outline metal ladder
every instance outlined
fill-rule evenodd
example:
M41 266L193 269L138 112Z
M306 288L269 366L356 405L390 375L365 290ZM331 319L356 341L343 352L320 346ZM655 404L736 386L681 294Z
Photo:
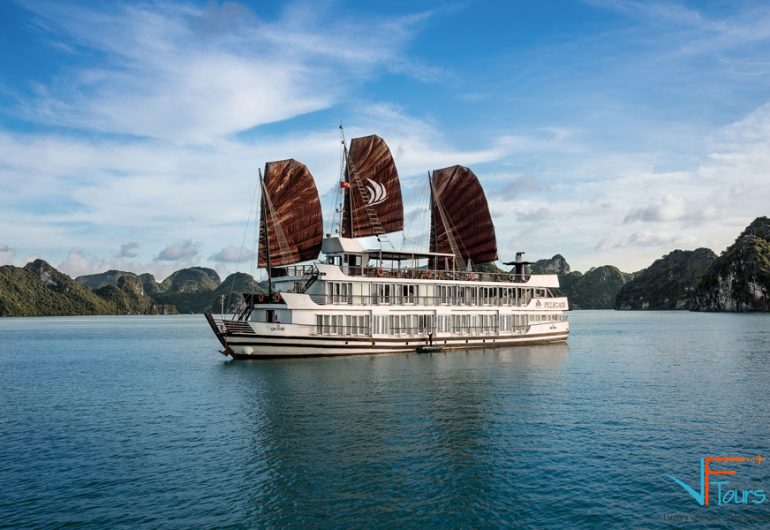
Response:
M304 273L301 281L304 282L303 287L303 293L307 292L310 287L318 278L320 274L317 267L313 266L312 269L308 270Z

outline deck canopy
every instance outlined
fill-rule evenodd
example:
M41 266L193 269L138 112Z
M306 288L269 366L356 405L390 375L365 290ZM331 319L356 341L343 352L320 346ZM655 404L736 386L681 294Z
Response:
M365 252L369 255L371 259L379 259L393 261L401 261L425 259L436 259L440 260L444 258L452 259L453 255L449 253L430 252L415 250L403 250L367 249Z

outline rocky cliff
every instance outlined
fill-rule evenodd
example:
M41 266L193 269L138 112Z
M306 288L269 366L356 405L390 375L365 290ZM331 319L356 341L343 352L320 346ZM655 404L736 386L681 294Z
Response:
M599 267L593 268L584 274L577 272L572 272L560 278L561 290L568 296L570 309L614 309L617 294L632 275L622 272L616 267L609 265Z
M259 292L261 287L250 275L242 273L231 274L221 283L215 270L197 267L176 271L159 285L151 274L138 275L122 271L108 271L104 273L80 277L75 280L57 270L42 260L37 260L21 268L8 265L0 267L0 316L48 316L114 314L154 314L201 313L207 311L220 311L222 306L220 297L224 297L225 312L231 312L243 301L242 292ZM98 286L91 290L84 285Z
M699 248L691 251L676 250L655 261L651 266L635 274L634 278L623 286L618 293L615 303L615 308L625 310L668 310L689 309L692 304L696 288L704 274L716 258L714 252L705 248Z
M173 273L160 284L160 291L171 293L201 293L213 291L220 285L221 281L217 272L212 269L200 267L193 267L179 270Z
M115 307L109 302L101 298L87 288L80 285L68 276L60 272L43 260L38 259L21 268L8 265L0 267L0 316L50 316L111 314L115 312Z
M532 274L550 274L565 275L570 272L570 267L565 258L560 254L556 254L551 258L538 260L531 265L531 270Z
M615 267L608 265L591 269L584 274L578 271L572 271L566 259L559 253L548 259L542 259L533 263L530 269L533 274L557 274L559 278L560 290L568 297L570 309L614 309L615 299L618 292L632 275L622 272Z
M697 288L692 309L698 311L732 311L736 312L755 311L770 311L770 219L766 217L759 217L752 222L740 235L733 244L724 251L709 267Z
M179 274L193 269L185 269L173 274L174 279L171 283L168 278L161 284L161 288L169 286L180 290L169 290L157 293L152 296L157 302L172 305L181 313L201 313L210 311L217 312L221 310L220 296L225 296L225 312L231 312L242 300L241 292L259 292L260 288L256 281L248 274L240 273L231 274L220 285L218 274L216 277L217 283L212 290L213 278L197 271L192 274ZM212 281L200 281L201 278L207 278ZM216 276L216 272L210 269L202 269L212 272Z
M142 281L134 274L121 276L118 280L116 285L106 285L96 290L95 294L115 305L115 314L135 314L139 315L158 314L174 314L178 312L175 306L168 304L158 303L149 295L145 292Z
M115 270L110 270L105 272L96 274L79 276L74 279L79 284L92 290L96 290L109 285L117 286L118 281L121 277L126 276L137 277L137 275L131 272Z

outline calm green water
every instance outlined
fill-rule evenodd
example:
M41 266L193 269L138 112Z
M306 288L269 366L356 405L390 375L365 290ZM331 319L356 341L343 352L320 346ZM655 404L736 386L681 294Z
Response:
M770 503L718 506L713 485L710 506L702 507L665 475L673 474L698 489L701 456L770 456L770 315L723 315L673 312L575 312L570 315L572 332L568 345L441 353L259 362L225 362L203 317L111 317L0 319L0 526L7 527L416 527L647 527L656 526L765 528L770 524ZM735 464L731 486L770 491L770 463Z

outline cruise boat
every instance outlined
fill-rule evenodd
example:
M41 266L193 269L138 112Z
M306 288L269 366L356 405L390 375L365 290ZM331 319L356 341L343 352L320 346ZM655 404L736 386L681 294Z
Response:
M567 298L560 293L557 275L529 275L528 264L518 252L509 273L490 265L498 259L495 231L482 185L471 169L458 165L433 171L427 176L430 193L430 227L428 251L388 248L387 235L404 229L404 209L397 169L388 146L381 137L374 135L352 139L348 148L344 139L341 178L333 232L324 234L320 199L313 177L306 166L293 159L267 163L260 175L261 188L258 266L267 270L268 284L267 292L244 293L244 302L232 317L205 315L222 346L222 354L238 359L416 352L557 343L568 340ZM364 245L376 237L376 248Z

